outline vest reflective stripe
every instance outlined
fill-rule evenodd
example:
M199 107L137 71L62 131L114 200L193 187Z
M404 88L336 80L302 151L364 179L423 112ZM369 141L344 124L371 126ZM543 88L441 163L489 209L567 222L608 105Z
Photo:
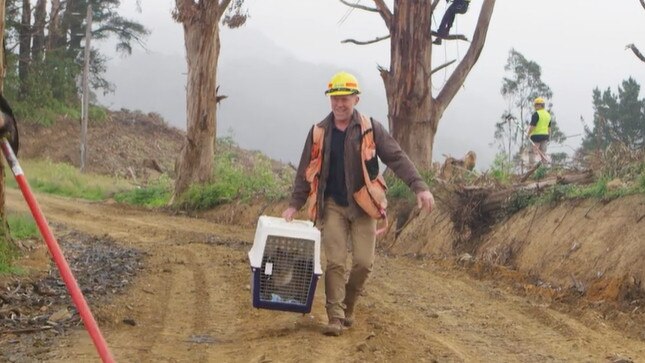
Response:
M539 117L537 124L531 133L531 135L547 135L549 134L548 130L551 119L551 115L544 109L539 109L541 110L536 111Z

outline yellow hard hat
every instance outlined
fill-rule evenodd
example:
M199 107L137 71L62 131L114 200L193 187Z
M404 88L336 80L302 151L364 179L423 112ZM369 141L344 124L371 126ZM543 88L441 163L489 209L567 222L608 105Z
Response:
M534 105L538 105L539 104L544 105L545 103L545 102L544 98L540 97L536 97L534 101Z
M331 79L325 92L326 95L333 96L360 94L360 89L356 77L349 73L345 72L339 72L334 75Z

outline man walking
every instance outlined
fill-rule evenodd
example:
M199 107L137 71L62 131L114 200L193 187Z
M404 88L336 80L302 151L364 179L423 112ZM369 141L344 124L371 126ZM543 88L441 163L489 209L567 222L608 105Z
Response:
M354 108L359 102L360 90L357 79L349 73L341 72L334 75L329 83L325 94L330 96L331 112L327 117L312 128L307 137L294 183L291 200L287 209L282 213L282 217L289 221L293 219L294 214L309 201L309 216L322 231L322 244L326 260L325 281L326 308L329 322L323 333L335 336L341 335L344 327L350 327L353 323L356 302L373 267L377 222L374 211L384 214L385 198L368 198L368 203L375 201L381 203L375 207L366 206L362 192L366 187L379 188L377 156L416 193L418 205L430 213L434 207L434 199L427 186L410 160L397 143L379 122L365 117ZM352 242L352 268L346 281L346 262L349 242Z

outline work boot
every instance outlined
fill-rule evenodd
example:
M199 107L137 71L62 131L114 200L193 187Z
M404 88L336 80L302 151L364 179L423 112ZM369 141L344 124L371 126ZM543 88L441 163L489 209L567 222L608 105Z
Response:
M346 316L342 321L342 325L347 328L351 328L353 326L354 320L353 316Z
M442 43L442 39L440 37L436 37L434 41L432 43L437 45L441 45Z
M342 320L339 318L333 318L329 320L329 323L325 327L323 331L324 334L330 336L339 336L341 335L343 331L343 327Z
M346 318L342 319L342 325L347 328L348 328L352 327L354 322L353 309L347 308L345 311L345 317Z

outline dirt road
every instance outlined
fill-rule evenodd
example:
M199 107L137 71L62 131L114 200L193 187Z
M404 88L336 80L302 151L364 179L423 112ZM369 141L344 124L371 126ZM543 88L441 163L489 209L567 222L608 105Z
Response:
M339 338L322 336L321 327L324 322L323 281L319 282L312 315L306 315L252 309L249 287L250 272L246 254L251 245L253 231L232 226L216 225L205 220L141 211L118 205L95 203L39 195L38 199L47 218L83 232L99 235L108 234L120 243L147 252L146 267L126 294L115 298L109 305L92 307L116 361L123 362L364 362L385 361L408 362L606 362L622 357L637 362L645 361L645 341L631 338L616 330L592 312L577 318L561 312L538 300L513 294L512 289L503 283L475 280L461 270L443 267L431 261L378 256L373 277L359 306L355 326ZM53 362L78 362L99 361L88 334L80 329L65 337L47 356ZM10 189L6 206L10 210L27 210L18 192ZM123 319L134 319L135 326L124 324Z

